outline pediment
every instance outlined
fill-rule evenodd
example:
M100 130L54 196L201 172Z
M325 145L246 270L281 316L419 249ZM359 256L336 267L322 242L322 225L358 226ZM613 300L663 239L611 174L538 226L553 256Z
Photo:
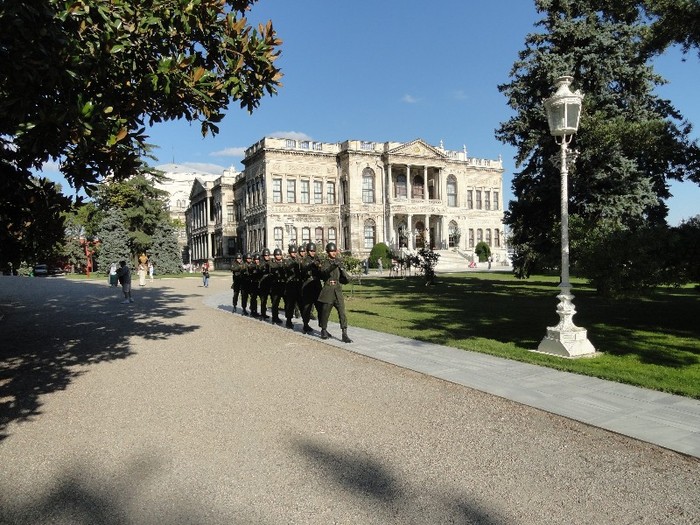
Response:
M195 179L192 184L192 187L190 193L190 199L191 199L198 195L202 193L206 193L206 188L203 183L199 178L195 178Z
M388 151L388 154L393 155L399 155L414 156L424 158L445 159L446 155L436 148L428 144L421 139L416 139L410 142L405 143Z

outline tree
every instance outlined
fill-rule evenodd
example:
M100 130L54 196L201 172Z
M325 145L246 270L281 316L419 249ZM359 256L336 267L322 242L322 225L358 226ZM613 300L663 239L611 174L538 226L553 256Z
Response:
M653 52L662 53L668 46L676 44L681 45L683 52L687 53L693 47L697 49L700 57L700 3L696 0L642 0L642 7L651 18L650 31L646 44L647 49Z
M118 209L114 209L107 212L102 221L101 226L98 232L98 237L100 242L97 257L98 268L103 272L108 273L111 263L117 263L123 260L130 262L132 259L129 233L125 225L126 218L123 212Z
M25 204L57 191L43 182L32 184L31 169L39 169L49 160L59 161L61 171L75 189L85 188L89 195L104 175L120 181L138 172L148 151L146 125L182 118L200 123L202 135L216 134L231 101L252 112L266 93L275 95L282 75L274 64L281 44L270 22L255 29L249 26L244 14L257 0L154 0L139 2L128 0L31 0L4 0L0 6L0 205L3 215L0 225L0 239L22 244L35 217ZM61 211L66 211L71 203L65 202ZM61 201L55 194L50 200ZM9 196L15 195L17 206Z
M371 267L378 267L378 260L381 259L384 267L390 267L391 259L391 251L389 247L384 243L381 242L374 245L370 253L369 258L369 263Z
M182 255L178 246L176 229L167 221L162 221L157 227L154 233L149 253L151 262L153 263L159 274L166 273L182 273Z
M511 82L499 86L516 114L496 130L497 138L518 148L516 163L521 170L513 176L513 190L516 197L505 214L505 222L511 228L514 253L514 270L519 277L527 277L532 271L556 268L560 254L559 216L560 204L560 172L549 160L559 149L549 133L542 101L551 95L554 81L560 75L573 74L576 86L586 94L579 132L571 145L581 151L576 162L570 167L569 210L573 222L580 224L582 232L593 232L599 224L613 223L624 229L664 223L667 211L664 200L669 197L668 180L697 179L700 174L700 147L690 139L690 126L670 103L653 94L654 87L663 81L648 64L652 53L643 45L649 28L636 2L617 2L613 0L536 0L536 8L545 15L538 25L543 32L527 35L525 46L511 72ZM577 254L572 252L572 265L576 263Z
M478 257L479 262L483 262L487 261L491 254L490 246L486 242L482 241L475 246L475 252Z
M144 175L140 174L123 181L110 180L100 185L96 195L95 202L99 217L103 217L110 210L117 209L122 210L125 220L125 225L129 233L129 245L132 250L132 255L144 253L151 248L152 236L160 224L168 220L167 203L167 192L156 188L151 180Z

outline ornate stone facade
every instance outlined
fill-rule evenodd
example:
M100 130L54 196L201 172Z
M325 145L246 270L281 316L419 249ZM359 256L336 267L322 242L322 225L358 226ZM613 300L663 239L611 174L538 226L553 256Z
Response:
M396 249L403 247L410 250L431 246L438 249L455 247L470 254L481 240L490 244L495 260L505 260L506 251L503 231L502 176L502 161L468 157L466 151L451 151L429 145L420 139L407 143L381 143L351 140L340 143L326 143L266 137L246 150L243 175L235 183L235 205L241 219L237 227L242 244L246 250L255 251L265 247L286 249L288 245L312 240L321 246L331 240L360 258L368 255L373 245L381 241Z

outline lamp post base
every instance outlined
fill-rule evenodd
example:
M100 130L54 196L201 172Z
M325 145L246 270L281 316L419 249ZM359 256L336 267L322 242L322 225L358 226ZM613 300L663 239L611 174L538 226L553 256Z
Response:
M591 356L596 353L595 349L587 337L587 330L583 328L577 327L571 328L565 331L559 330L559 327L547 327L547 334L540 343L536 351L540 353L550 354L565 357L575 358L576 357Z
M570 292L569 283L561 285L561 292L557 297L561 300L557 307L557 312L560 318L559 324L553 327L548 327L546 335L538 346L537 352L572 358L593 355L597 352L587 337L587 329L576 326L573 322L573 317L576 312L572 301L574 297Z

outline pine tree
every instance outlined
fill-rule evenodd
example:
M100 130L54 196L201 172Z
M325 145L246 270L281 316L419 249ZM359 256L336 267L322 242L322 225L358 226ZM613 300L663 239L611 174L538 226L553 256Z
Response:
M98 238L100 242L97 257L98 268L104 273L108 273L112 263L118 263L123 260L129 262L131 259L131 250L128 231L125 225L125 217L122 211L115 209L107 212L102 220L100 229L98 231Z
M516 163L521 170L513 175L513 189L516 199L505 213L505 222L511 227L515 274L526 278L533 270L558 268L559 250L560 171L549 160L559 149L549 133L542 101L551 95L555 78L565 74L574 75L574 89L581 89L585 95L579 131L571 146L581 151L575 164L570 166L569 211L571 216L572 266L576 263L575 238L602 225L612 231L665 223L667 209L664 200L669 197L668 180L698 177L700 170L700 149L690 138L690 126L670 103L654 94L654 88L665 81L649 66L651 54L643 45L647 30L642 12L634 2L616 2L612 0L536 0L537 10L545 16L538 24L543 32L527 35L525 46L511 72L512 81L499 87L517 114L496 130L497 138L518 148Z
M156 272L160 274L165 273L182 273L182 256L177 241L177 233L174 227L168 221L162 221L157 227L152 238L152 243L150 251L150 260L154 264Z

